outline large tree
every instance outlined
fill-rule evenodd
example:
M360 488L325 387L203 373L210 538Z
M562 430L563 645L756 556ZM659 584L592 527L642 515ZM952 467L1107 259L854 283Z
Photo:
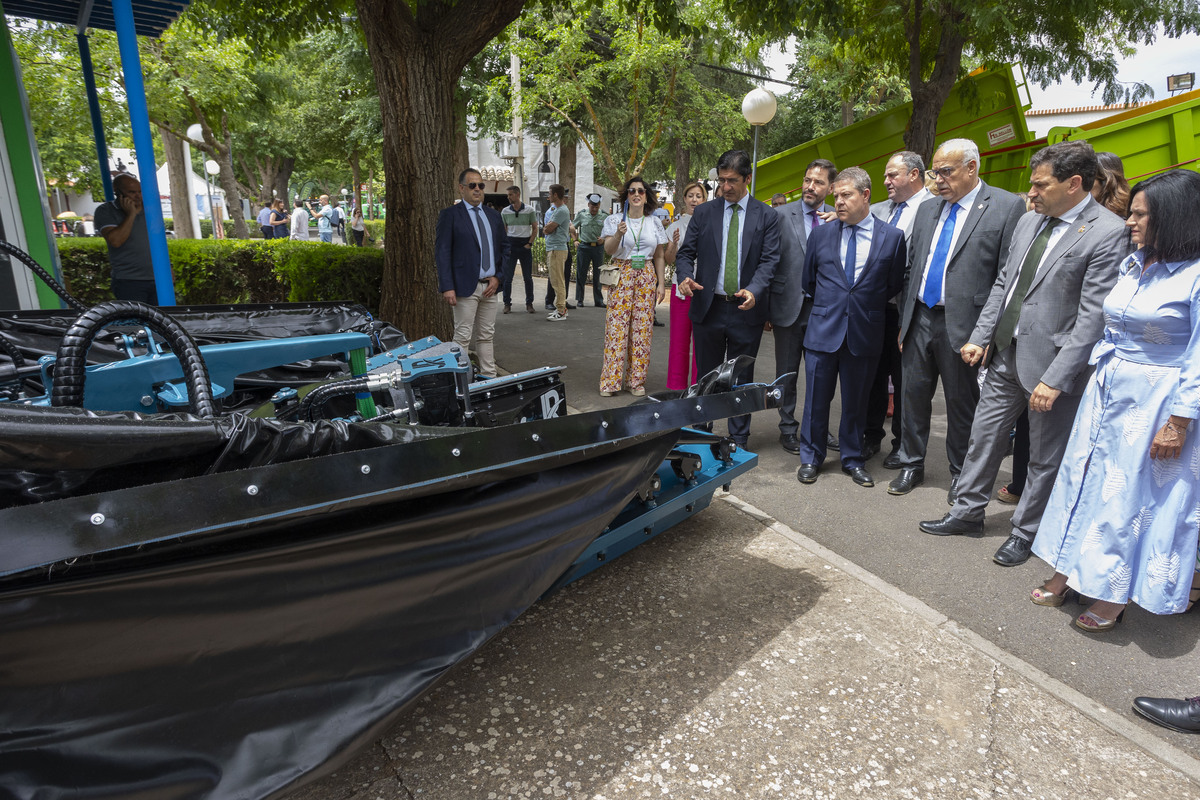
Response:
M1021 62L1028 78L1044 87L1055 80L1090 81L1103 90L1105 102L1113 102L1127 91L1117 78L1117 55L1125 48L1151 45L1159 35L1176 36L1200 30L1200 5L1189 0L1091 0L1087 2L1034 2L1023 0L817 0L802 6L790 0L758 0L744 4L727 0L726 9L736 24L782 36L797 32L820 31L851 48L868 62L882 63L907 79L914 106L905 141L908 148L928 156L933 151L937 117L955 82L965 75L964 57L990 63Z

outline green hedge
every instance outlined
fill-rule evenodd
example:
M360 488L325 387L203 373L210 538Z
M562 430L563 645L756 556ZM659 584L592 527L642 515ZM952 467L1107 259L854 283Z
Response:
M259 303L321 301L350 301L362 303L375 313L378 309L383 259L382 249L285 240L168 240L168 250L174 275L177 304ZM111 276L105 242L99 238L65 238L57 240L67 290L89 306L112 298L109 287Z

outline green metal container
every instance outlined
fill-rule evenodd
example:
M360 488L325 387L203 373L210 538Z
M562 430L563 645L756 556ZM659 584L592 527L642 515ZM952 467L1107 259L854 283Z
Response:
M886 199L883 177L884 166L892 154L904 148L903 137L911 116L912 104L908 103L872 116L836 132L813 140L759 161L755 197L765 200L777 193L784 193L791 201L799 198L805 167L816 158L830 159L841 169L856 165L865 168L873 179L872 201ZM1024 74L1018 64L975 74L956 84L942 110L937 124L937 141L953 138L970 138L983 150L1029 142L1030 136L1023 113L1031 104Z

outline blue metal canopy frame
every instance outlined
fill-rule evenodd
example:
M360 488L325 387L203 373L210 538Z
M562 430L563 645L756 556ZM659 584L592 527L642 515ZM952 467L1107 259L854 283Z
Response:
M8 15L61 23L75 26L106 199L112 201L114 197L105 138L86 33L88 28L116 31L132 133L143 197L151 200L143 203L159 305L175 305L175 297L154 158L154 150L137 39L138 34L158 38L188 5L191 0L8 0L3 9Z

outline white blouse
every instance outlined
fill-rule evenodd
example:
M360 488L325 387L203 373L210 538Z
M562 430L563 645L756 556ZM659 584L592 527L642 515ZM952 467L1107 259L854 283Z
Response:
M627 231L612 258L627 260L636 255L642 255L650 259L659 245L665 245L668 240L662 225L658 219L650 216L644 216L640 218L626 220ZM620 214L613 214L606 218L602 232L602 237L616 236L618 227L624 216Z

